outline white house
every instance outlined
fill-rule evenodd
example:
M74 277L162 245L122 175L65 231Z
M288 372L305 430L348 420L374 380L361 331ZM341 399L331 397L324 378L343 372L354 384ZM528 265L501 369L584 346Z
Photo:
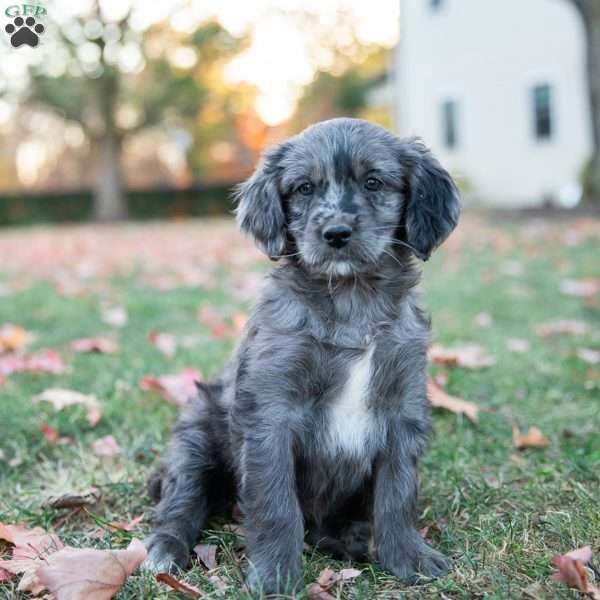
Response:
M577 195L581 172L592 151L591 118L586 89L584 30L578 15L568 0L401 0L401 30L394 71L396 127L401 135L419 135L434 150L444 165L461 179L470 197L480 202L500 206L536 206L548 201L571 203Z

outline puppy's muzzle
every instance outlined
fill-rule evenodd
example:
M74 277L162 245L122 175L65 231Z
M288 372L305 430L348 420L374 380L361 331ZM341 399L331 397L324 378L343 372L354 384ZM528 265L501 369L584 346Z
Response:
M352 236L353 230L350 225L342 224L330 225L323 230L323 239L332 247L338 249L346 246Z

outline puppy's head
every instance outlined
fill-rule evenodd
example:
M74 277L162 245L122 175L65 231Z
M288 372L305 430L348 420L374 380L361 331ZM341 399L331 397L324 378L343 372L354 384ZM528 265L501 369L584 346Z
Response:
M343 277L374 270L386 255L396 256L408 245L418 257L426 260L434 249L441 244L456 226L459 215L458 192L450 176L421 142L415 139L400 140L381 127L357 119L335 119L311 126L300 134L267 151L252 177L238 188L237 220L242 230L252 235L270 258L274 260L285 257L300 261L313 272Z

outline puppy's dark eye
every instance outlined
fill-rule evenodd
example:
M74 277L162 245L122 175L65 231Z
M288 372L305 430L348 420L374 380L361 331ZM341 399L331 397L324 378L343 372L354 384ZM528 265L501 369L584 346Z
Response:
M364 184L365 189L369 191L376 191L380 190L383 186L383 182L378 179L374 177L370 177L368 178L367 178Z
M303 195L308 196L312 194L314 190L314 186L313 184L309 182L304 182L306 183L301 184L298 189L299 193Z

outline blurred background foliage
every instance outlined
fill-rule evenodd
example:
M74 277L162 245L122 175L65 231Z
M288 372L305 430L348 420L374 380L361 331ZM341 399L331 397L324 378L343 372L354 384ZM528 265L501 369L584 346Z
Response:
M399 38L400 0L259 0L246 4L233 0L168 0L154 4L141 0L29 0L48 7L40 46L11 48L6 35L0 35L0 51L11 60L0 60L0 224L48 221L186 216L230 212L229 188L250 174L265 146L298 132L311 123L337 116L362 117L393 129L392 111L398 99L393 98L394 52ZM564 0L577 10L584 26L585 56L594 151L578 179L586 199L600 198L600 3L596 0ZM463 173L457 175L466 197L473 186Z
M1 223L95 218L101 220L211 213L230 209L227 191L231 184L248 175L265 146L314 122L341 114L368 118L390 126L389 108L369 101L372 90L385 83L391 47L359 40L355 15L342 8L326 23L320 13L307 10L281 11L278 16L294 27L312 32L309 53L313 71L304 86L297 86L289 115L270 123L257 108L258 87L249 81L227 77L230 63L249 49L256 31L231 32L212 16L184 28L173 26L173 17L186 2L174 4L164 17L140 28L134 2L116 18L101 1L93 0L85 10L71 11L54 19L48 32L53 41L20 55L27 71L17 80L0 86L2 100L18 104L19 110L2 129L0 141L0 219ZM211 194L202 207L194 207L194 194L210 188ZM173 199L170 206L161 207L167 189Z

